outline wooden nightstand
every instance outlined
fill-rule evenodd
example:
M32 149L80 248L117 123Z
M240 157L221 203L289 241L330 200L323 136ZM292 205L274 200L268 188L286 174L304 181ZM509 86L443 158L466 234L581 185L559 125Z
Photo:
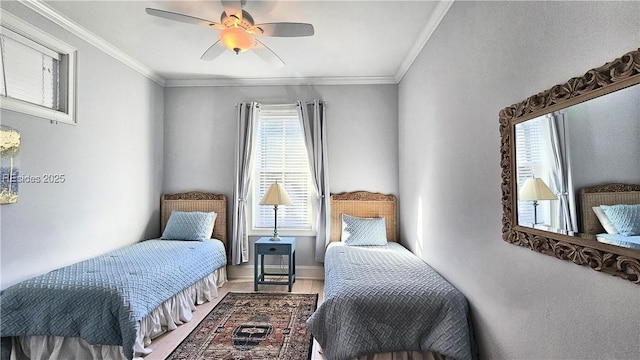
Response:
M271 241L269 237L262 237L255 242L254 261L254 291L258 291L258 284L275 285L288 285L288 291L291 292L293 282L295 282L295 251L296 239L293 237L283 237L278 241ZM288 258L288 273L266 273L264 269L264 255L286 255ZM287 276L289 281L265 281L265 276ZM258 258L260 258L260 267L258 267Z

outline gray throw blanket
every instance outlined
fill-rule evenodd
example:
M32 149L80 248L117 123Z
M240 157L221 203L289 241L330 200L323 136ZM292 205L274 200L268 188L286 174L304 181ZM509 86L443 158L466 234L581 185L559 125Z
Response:
M341 243L331 243L328 248L325 257L325 281L324 300L315 313L308 319L307 324L321 346L326 357L331 360L347 359L366 354L400 351L432 351L457 360L472 359L472 353L468 317L468 305L465 296L422 260L398 244L390 243L384 246L348 246Z
M217 240L195 241L148 240L23 281L4 290L1 295L1 337L44 335L67 337L79 337L94 345L123 345L123 353L131 360L140 320L165 301L227 263L223 244ZM3 338L3 347L8 343Z

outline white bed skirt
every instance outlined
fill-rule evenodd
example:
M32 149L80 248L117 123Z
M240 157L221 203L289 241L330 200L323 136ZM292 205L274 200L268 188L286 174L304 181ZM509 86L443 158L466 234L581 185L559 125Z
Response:
M153 339L168 331L175 330L177 326L190 321L196 306L217 297L219 288L227 281L226 267L223 266L217 270L166 301L141 320L134 348L134 359L141 360L143 356L151 353L153 349L147 348ZM107 345L91 345L81 338L73 337L39 336L12 337L11 360L35 360L80 359L105 360L126 360L121 346Z

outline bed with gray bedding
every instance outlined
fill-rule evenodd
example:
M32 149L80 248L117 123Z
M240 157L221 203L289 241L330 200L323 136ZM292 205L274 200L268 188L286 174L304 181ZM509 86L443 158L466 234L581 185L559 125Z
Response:
M350 246L340 242L334 242L328 245L325 257L325 286L323 302L306 323L322 348L325 356L330 360L348 359L367 354L403 351L431 351L456 360L472 359L472 348L468 317L468 305L465 297L426 263L399 244L390 242L382 246Z

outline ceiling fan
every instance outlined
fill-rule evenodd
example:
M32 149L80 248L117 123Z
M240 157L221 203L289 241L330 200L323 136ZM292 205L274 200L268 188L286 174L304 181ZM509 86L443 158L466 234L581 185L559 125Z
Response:
M274 52L255 38L259 36L292 37L312 36L314 32L313 25L305 23L280 22L272 23L255 24L253 17L242 8L246 0L221 0L224 10L221 15L219 23L187 15L151 8L146 8L146 13L150 15L181 22L202 26L213 29L220 30L219 39L205 51L201 57L202 60L213 60L228 49L233 51L237 54L251 49L262 59L275 67L281 67L285 64Z

